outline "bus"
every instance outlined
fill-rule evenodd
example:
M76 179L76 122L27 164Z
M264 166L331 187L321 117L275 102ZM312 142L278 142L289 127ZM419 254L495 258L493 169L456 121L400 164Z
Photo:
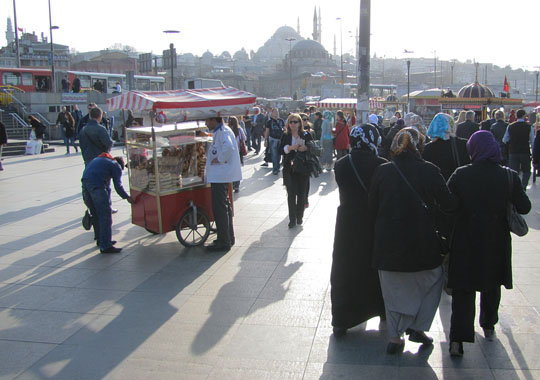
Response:
M51 92L52 73L50 69L42 68L0 68L0 87L14 87L25 92ZM116 82L120 83L122 89L126 89L128 77L124 74L88 72L82 71L60 71L55 71L56 82L60 83L63 78L68 79L71 86L75 78L79 78L81 85L81 92L90 91L100 87L102 93L111 93L115 90ZM152 76L134 75L133 82L133 86L135 90L151 91L162 91L164 88L165 78L160 76ZM95 85L99 82L99 86Z

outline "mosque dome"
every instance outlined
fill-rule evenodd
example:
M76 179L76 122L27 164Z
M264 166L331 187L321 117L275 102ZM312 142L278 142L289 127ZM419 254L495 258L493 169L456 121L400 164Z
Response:
M291 27L287 26L283 26L278 28L271 38L265 42L263 46L258 49L257 53L257 57L261 59L276 59L281 60L289 53L290 46L294 46L300 41L305 40ZM291 38L295 39L290 42L286 40Z
M212 53L211 52L207 50L206 52L202 54L202 58L205 58L210 59L214 57Z
M242 48L242 49L234 53L234 54L233 58L238 61L247 60L249 60L249 56L247 52L246 52L244 48Z
M483 98L496 97L493 91L488 87L479 83L477 82L472 83L461 88L458 93L458 98Z
M221 53L220 58L225 59L231 59L231 54L227 51L225 51Z
M318 42L313 40L307 39L309 40L304 40L300 41L294 45L291 50L291 58L328 58L328 53L324 47Z

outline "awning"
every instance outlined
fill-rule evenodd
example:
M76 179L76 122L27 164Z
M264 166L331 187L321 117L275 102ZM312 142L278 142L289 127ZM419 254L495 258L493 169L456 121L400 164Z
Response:
M357 103L357 98L328 98L317 102L317 107L323 109L345 110L349 110L356 109ZM381 101L374 99L370 99L370 110L383 109L383 104Z
M148 111L152 110L157 113L162 113L170 121L181 121L202 119L213 116L231 116L248 114L250 110L256 103L256 96L248 92L229 87L166 91L130 91L107 100L108 110L129 109L135 111Z
M535 102L531 102L523 105L523 107L531 107L536 108L540 106L540 101L533 101Z

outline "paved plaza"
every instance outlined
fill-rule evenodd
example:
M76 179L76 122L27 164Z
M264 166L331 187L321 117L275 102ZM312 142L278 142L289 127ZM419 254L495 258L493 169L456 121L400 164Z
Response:
M60 148L57 153L4 159L5 171L0 173L0 379L212 379L308 380L323 379L464 379L531 380L540 378L540 182L527 190L534 206L527 219L532 230L523 239L513 236L514 290L504 291L495 341L486 342L477 323L476 344L465 344L465 357L453 360L448 353L450 298L444 295L430 334L435 340L432 347L421 348L419 344L408 342L402 355L386 355L387 334L376 318L351 330L342 340L332 336L329 279L338 193L333 174L327 172L312 180L308 207L302 228L288 229L287 203L281 176L271 175L271 169L260 167L261 158L248 155L239 194L235 194L235 216L236 244L229 253L207 253L203 248L184 248L177 240L174 232L156 236L131 223L130 205L114 194L112 205L120 211L114 215L113 237L124 250L118 255L100 255L91 232L80 227L84 209L80 193L80 179L83 168L81 154L65 156ZM121 154L123 148L115 148L113 154Z

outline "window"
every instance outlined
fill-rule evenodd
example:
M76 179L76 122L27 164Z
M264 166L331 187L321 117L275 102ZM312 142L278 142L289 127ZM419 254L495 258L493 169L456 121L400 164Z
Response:
M32 73L23 73L22 76L22 85L27 86L32 86L33 84L33 77Z
M15 85L20 85L20 79L21 81L20 75L19 73L9 72L4 72L2 76L3 85L12 85L17 86Z

